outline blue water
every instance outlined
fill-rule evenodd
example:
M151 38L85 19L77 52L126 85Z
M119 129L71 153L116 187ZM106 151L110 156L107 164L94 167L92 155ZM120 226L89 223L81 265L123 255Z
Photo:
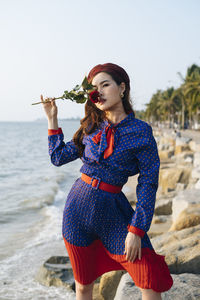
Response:
M62 215L66 197L73 183L80 174L79 170L83 162L79 159L61 167L56 167L52 165L48 154L47 133L47 122L43 121L36 122L4 122L0 123L1 136L0 137L0 203L1 207L0 214L0 299L38 299L76 299L65 288L47 287L41 285L35 280L35 276L40 266L52 255L67 255L61 233ZM76 120L72 121L67 120L58 122L63 129L65 142L69 141L80 125L80 121Z

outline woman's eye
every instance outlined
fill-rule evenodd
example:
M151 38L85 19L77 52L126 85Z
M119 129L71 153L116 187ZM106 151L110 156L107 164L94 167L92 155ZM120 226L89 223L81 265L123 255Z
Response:
M104 84L103 87L109 86L109 84Z

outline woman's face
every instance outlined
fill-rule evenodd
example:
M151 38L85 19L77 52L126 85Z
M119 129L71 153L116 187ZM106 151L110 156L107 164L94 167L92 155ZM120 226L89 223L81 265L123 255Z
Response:
M92 81L92 85L96 86L97 89L100 94L100 101L94 104L101 110L106 111L110 111L119 110L123 109L122 98L121 100L121 95L125 90L125 83L122 82L119 86L117 84L112 78L110 75L104 72L100 72L95 76L94 77Z

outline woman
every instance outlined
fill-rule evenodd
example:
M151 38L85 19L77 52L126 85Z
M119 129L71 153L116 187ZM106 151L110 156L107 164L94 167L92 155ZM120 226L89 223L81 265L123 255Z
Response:
M67 197L63 215L63 237L72 266L76 285L76 300L92 300L92 295L94 280L104 273L113 270L127 270L135 283L141 290L143 300L161 299L161 293L170 289L173 283L168 267L163 256L155 252L147 234L151 224L154 210L160 164L155 140L153 136L151 127L145 122L135 118L129 95L130 91L130 84L129 77L124 69L114 64L108 63L96 66L89 72L88 81L98 89L100 101L94 102L88 99L85 105L85 117L81 121L81 126L71 141L64 143L62 129L58 127L56 103L50 98L45 98L51 103L43 103L48 118L49 152L53 164L59 166L79 158L84 162L80 170L82 174L74 183ZM137 197L136 209L134 211L121 189L129 177L138 174ZM42 94L40 99L44 102Z

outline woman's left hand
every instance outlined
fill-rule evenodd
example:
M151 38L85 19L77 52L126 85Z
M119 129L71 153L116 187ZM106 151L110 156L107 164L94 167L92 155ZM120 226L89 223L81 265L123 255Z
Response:
M126 254L126 259L132 262L138 257L140 260L141 258L141 237L131 232L128 232L125 242L125 249L124 253Z

